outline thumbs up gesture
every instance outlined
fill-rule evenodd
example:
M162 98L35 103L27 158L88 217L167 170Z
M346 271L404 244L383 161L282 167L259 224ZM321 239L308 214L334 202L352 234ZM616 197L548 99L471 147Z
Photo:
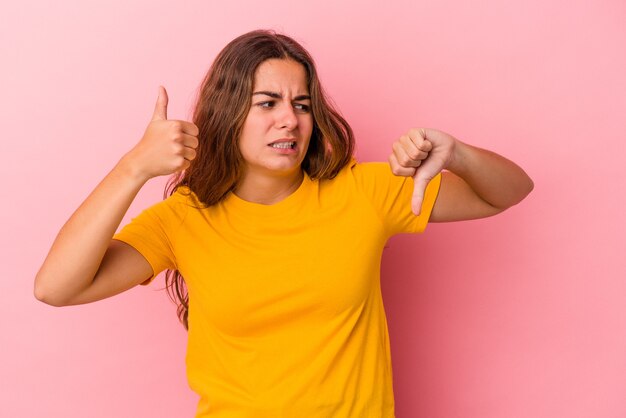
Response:
M450 135L434 129L420 128L413 128L392 144L393 153L388 158L393 173L398 176L412 177L414 181L414 188L412 200L412 210L415 215L420 215L425 191L428 184L436 175L451 164L454 154L456 139Z
M164 87L160 86L159 93L152 117L141 139L132 150L125 156L132 161L132 166L140 176L146 180L156 176L172 174L187 169L192 161L196 156L196 149L199 143L198 139L199 131L198 127L190 122L178 120L167 120L168 95Z

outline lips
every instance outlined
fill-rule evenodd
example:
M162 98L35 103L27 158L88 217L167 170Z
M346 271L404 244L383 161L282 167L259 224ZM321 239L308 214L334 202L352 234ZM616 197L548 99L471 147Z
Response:
M270 143L267 146L275 150L279 150L282 153L291 153L296 152L296 147L297 149L298 144L296 140L292 138L281 138Z
M272 146L271 145L276 143L293 142L297 142L295 138L280 138L282 139L278 139L268 144L268 145Z
M290 141L288 142L276 142L267 146L271 148L279 150L295 150L298 144L294 141Z

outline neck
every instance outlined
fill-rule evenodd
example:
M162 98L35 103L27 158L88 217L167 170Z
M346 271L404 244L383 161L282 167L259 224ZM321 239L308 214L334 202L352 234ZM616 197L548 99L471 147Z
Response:
M300 170L292 176L285 177L283 176L267 176L246 174L234 191L235 195L246 201L268 205L274 204L279 202L286 198L298 189L304 178L304 170Z

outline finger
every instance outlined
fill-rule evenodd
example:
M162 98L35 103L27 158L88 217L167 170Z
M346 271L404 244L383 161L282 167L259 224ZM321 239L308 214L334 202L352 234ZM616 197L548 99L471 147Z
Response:
M183 145L190 148L195 149L199 146L199 141L197 137L192 135L184 134L183 132L182 137L182 141L181 141Z
M393 153L395 154L396 160L399 165L403 167L414 167L414 168L419 166L422 160L415 160L410 157L404 148L404 146L399 142L397 141L392 144Z
M431 180L433 179L436 174L436 169L433 173L433 161L429 160L427 163L417 170L415 176L413 176L414 183L414 187L412 201L412 209L414 214L419 215L421 212L421 208L426 189Z
M414 189L412 197L412 210L415 215L420 215L424 196L426 188L430 180L423 176L420 176L420 172L418 169L417 174L414 178Z
M404 146L404 150L411 159L415 161L420 160L424 160L428 156L428 152L423 151L418 148L415 144L409 137L405 135L400 138L400 143Z
M159 86L159 93L155 107L153 115L152 120L167 120L167 114L168 96L166 91L163 86Z
M388 159L391 169L394 175L398 176L411 177L415 175L417 169L410 167L402 167L398 162L396 157L392 152Z
M191 161L183 157L182 161L177 165L176 170L177 172L181 172L188 169L190 167L191 163Z
M186 160L191 161L196 158L197 153L194 149L187 147L185 147L183 151L183 156Z
M425 139L418 148L422 151L427 153L431 151L433 147L432 142L427 139Z
M427 139L426 134L423 128L418 129L420 130L415 129L411 129L408 133L409 138L420 151L427 152L431 151L432 147L432 143Z
M194 123L186 121L180 121L181 123L182 129L184 133L194 136L198 136L199 134L199 129Z

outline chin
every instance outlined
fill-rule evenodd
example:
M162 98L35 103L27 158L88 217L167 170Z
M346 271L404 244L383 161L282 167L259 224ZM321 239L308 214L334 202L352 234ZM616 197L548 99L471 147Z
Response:
M297 172L301 170L301 164L281 164L270 168L270 170L271 170L277 173L281 173L288 174Z
M285 161L281 162L271 161L267 161L259 163L253 164L250 167L254 170L252 171L263 172L263 171L278 175L286 175L297 172L301 169L301 163L294 161Z

